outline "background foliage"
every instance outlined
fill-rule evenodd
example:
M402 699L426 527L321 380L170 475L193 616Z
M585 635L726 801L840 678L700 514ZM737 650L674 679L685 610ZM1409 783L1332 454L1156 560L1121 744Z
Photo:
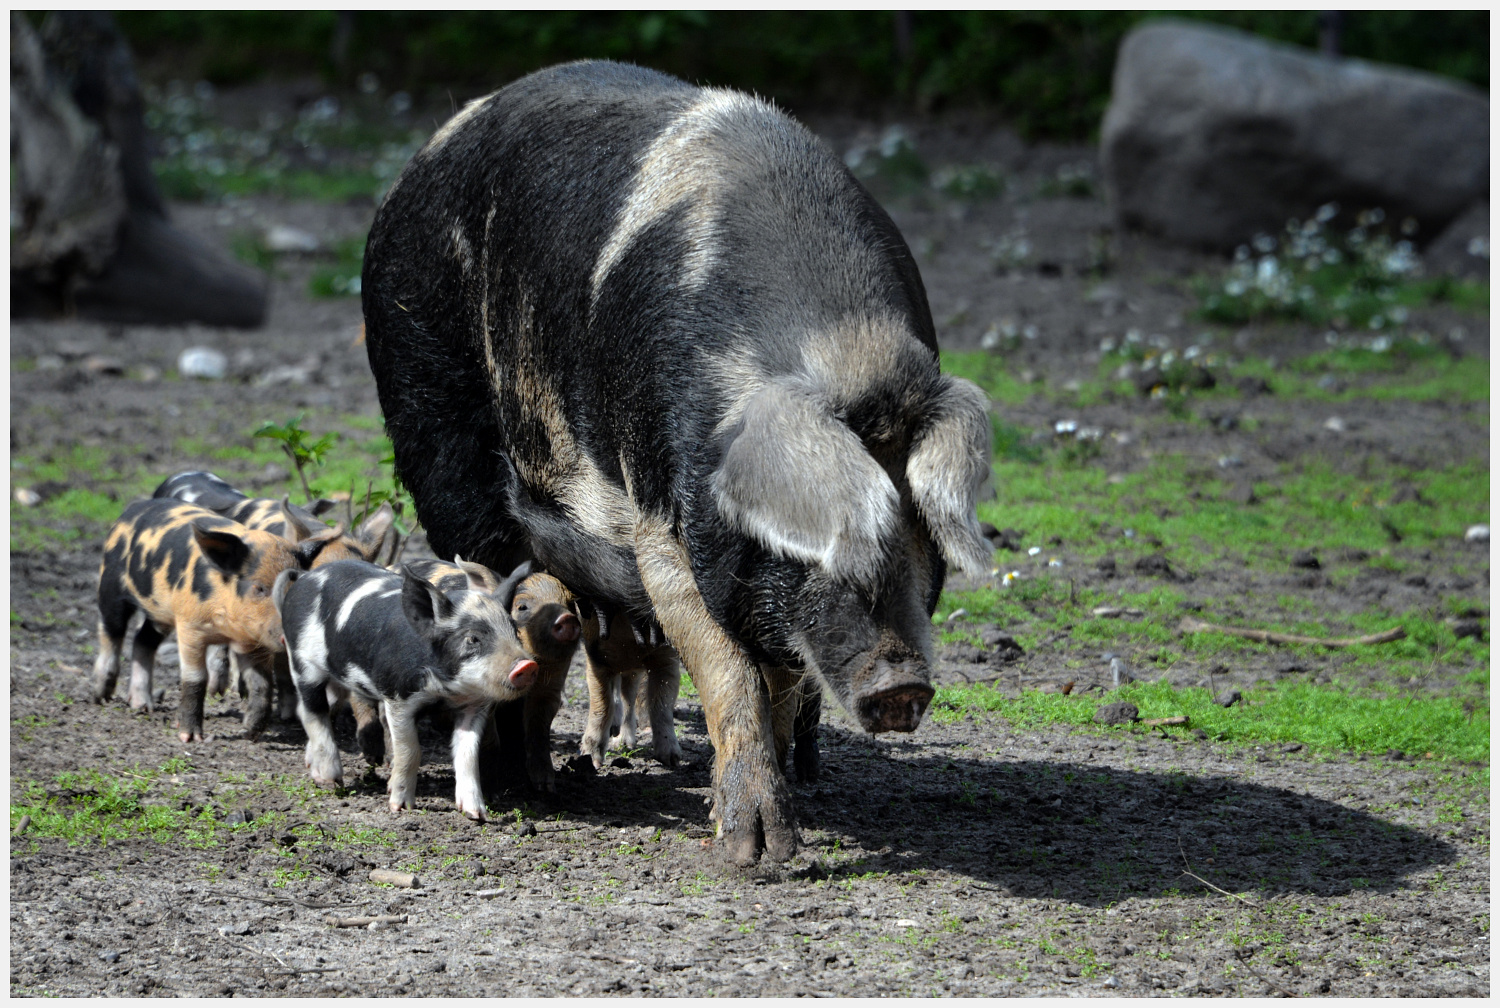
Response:
M538 67L575 58L604 57L649 65L695 81L757 91L793 108L815 105L867 112L895 105L933 112L954 106L1000 113L1029 137L1088 137L1096 128L1106 104L1117 44L1130 27L1159 14L1127 11L999 12L911 12L905 30L894 12L535 12L129 11L116 14L148 76L202 78L219 85L245 83L269 75L318 75L330 86L350 85L361 73L376 73L384 88L431 97L452 91L456 100L482 93ZM1343 53L1443 73L1488 89L1489 12L1370 11L1344 13ZM1174 15L1237 26L1270 37L1309 46L1318 44L1318 14L1305 11L1222 11Z

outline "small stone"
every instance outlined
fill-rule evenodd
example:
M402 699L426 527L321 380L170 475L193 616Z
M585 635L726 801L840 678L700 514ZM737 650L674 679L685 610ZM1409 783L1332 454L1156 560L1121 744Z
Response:
M1304 550L1296 552L1291 559L1291 565L1296 568L1313 569L1320 569L1321 565L1319 560L1313 552Z
M92 374L119 376L125 374L125 364L117 358L103 355L90 355L82 361L82 369Z
M281 847L288 848L295 846L298 842L299 838L295 834L289 833L285 833L277 838L277 842Z
M1136 705L1125 702L1117 702L1100 706L1093 717L1095 722L1107 725L1127 724L1139 720L1139 711Z
M1230 689L1221 693L1215 698L1214 702L1218 705L1227 709L1238 703L1243 703L1243 697L1239 690Z
M1202 728L1194 728L1190 733L1201 741L1205 741L1208 739L1208 735Z
M1451 623L1452 631L1457 639L1463 639L1469 637L1479 640L1483 640L1483 626L1479 619L1457 619Z
M590 756L583 754L573 756L564 764L566 769L576 774L587 775L592 775L596 773L596 769Z
M1385 754L1385 757L1393 761L1401 761L1405 758L1405 754L1400 750L1392 748L1387 750Z
M267 230L263 239L265 247L268 251L276 253L312 253L318 251L320 244L317 238L304 230L285 225L277 224Z
M1138 558L1133 567L1137 573L1160 577L1169 580L1174 580L1176 576L1167 559L1163 554L1158 553Z
M1294 753L1299 751L1304 747L1299 743L1291 743L1280 748L1281 753Z
M1331 416L1322 425L1324 429L1334 433L1344 433L1347 429L1346 422L1341 418L1337 416Z
M1117 570L1117 564L1115 558L1111 556L1107 556L1102 558L1095 563L1095 570L1108 579L1116 576Z
M14 497L17 502L23 506L30 507L36 506L42 503L43 498L35 490L25 487L17 487L14 492Z
M249 810L237 810L231 812L226 815L223 821L228 825L241 825L252 822L255 817L253 812Z
M630 769L633 765L631 760L627 757L621 756L614 759L609 763L611 767L619 769Z
M537 835L537 830L534 824L528 821L524 821L515 824L512 830L515 835L521 837L529 837Z
M180 354L177 362L179 375L184 378L198 378L210 380L222 380L228 369L228 360L225 354L215 349L206 347L191 347Z
M1464 538L1466 542L1487 543L1489 536L1489 532L1487 524L1478 524L1469 527L1466 531Z
M1253 485L1249 481L1240 480L1233 483L1225 492L1225 500L1231 503L1250 505L1258 502Z
M653 826L642 827L636 834L638 843L647 843L653 841L657 832L657 828Z
M245 921L240 921L233 923L220 926L217 930L221 935L245 935L251 933L251 925Z
M98 958L102 961L109 963L117 963L121 959L122 953L116 950L105 950L98 953ZM224 929L220 929L222 934Z
M1120 657L1111 657L1110 664L1112 688L1117 688L1135 681L1126 663Z

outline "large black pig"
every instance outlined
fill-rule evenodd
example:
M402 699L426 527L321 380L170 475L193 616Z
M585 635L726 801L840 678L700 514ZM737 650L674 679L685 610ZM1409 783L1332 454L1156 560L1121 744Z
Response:
M930 619L948 565L982 571L990 558L973 510L990 461L987 399L975 385L940 374L931 315L917 267L893 222L819 139L768 103L730 90L695 87L653 71L606 62L579 62L539 71L463 108L409 163L380 207L368 240L362 283L368 350L398 468L438 556L458 554L504 571L530 556L583 597L660 626L698 687L716 754L714 816L729 856L738 863L792 856L799 840L783 765L806 675L817 676L869 732L915 730L933 693L929 680Z

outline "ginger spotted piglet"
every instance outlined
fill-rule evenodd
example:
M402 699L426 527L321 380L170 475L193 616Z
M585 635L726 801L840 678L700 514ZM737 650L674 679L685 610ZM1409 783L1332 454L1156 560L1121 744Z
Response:
M267 657L283 649L281 620L271 598L278 575L304 565L296 544L268 532L250 529L201 507L169 499L150 499L130 504L108 534L98 582L99 648L94 671L95 702L107 701L114 693L123 639L131 617L140 609L146 617L133 642L129 697L133 710L153 710L152 675L156 650L168 633L177 633L181 676L177 725L182 742L203 741L203 712L208 676L204 655L209 645L224 644L242 655Z

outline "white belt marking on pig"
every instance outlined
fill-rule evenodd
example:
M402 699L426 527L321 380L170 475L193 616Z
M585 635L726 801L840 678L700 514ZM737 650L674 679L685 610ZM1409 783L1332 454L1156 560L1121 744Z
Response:
M356 605L366 598L380 593L385 586L382 580L371 579L352 591L344 600L339 609L335 622L335 630L342 631L350 618Z
M381 694L366 670L352 662L345 662L341 677L346 685L350 686L372 698L379 698Z
M770 105L746 95L722 89L702 89L700 100L681 113L659 134L641 158L631 192L617 218L615 229L602 249L593 272L591 305L596 303L606 277L635 240L661 217L685 202L690 204L684 223L688 247L681 285L690 288L699 285L719 254L713 227L715 193L729 177L731 157L742 152L728 149L721 138L731 127L732 118L777 115Z

